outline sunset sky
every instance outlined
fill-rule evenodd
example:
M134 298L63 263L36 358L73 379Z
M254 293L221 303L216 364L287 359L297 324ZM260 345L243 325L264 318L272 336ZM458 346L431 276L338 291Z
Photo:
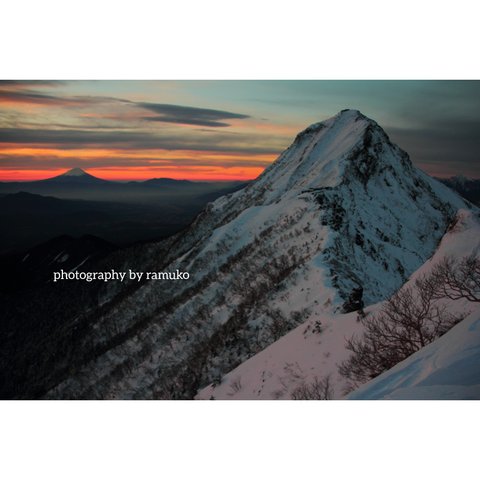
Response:
M240 180L256 178L291 143L297 133L311 124L325 119L345 108L354 108L377 121L397 144L408 152L416 165L435 176L463 175L476 178L480 177L480 82L395 81L101 81L0 81L0 181L43 179L59 174L70 168L79 167L101 178L119 180L165 177L196 180Z

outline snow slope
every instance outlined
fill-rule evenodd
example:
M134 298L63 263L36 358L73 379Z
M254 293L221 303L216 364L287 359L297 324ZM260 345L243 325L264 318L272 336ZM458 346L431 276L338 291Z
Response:
M347 382L338 374L338 365L349 357L349 353L345 348L345 339L362 333L362 324L356 320L356 312L344 315L314 315L294 330L223 377L218 384L210 385L199 392L196 399L289 399L296 388L313 383L316 379L321 380L329 375L334 392L334 398L342 398ZM480 305L462 301L449 302L449 312L454 313L475 311L446 335L411 357L398 366L369 383L370 387L351 394L349 398L380 398L398 386L412 386L419 382L423 385L433 386L427 382L441 381L446 374L459 375L456 369L468 365L473 381L480 380L480 320ZM412 275L406 285L412 285L418 277L428 273L434 265L447 255L458 258L474 252L480 253L480 220L476 214L462 209L458 214L434 255ZM455 389L451 387L443 393L436 389L418 391L418 395L456 395L462 397L480 393L474 384L473 390ZM379 303L364 310L368 313L378 311L383 304ZM407 389L397 394L407 397L415 394ZM323 325L320 333L313 331L317 321ZM477 332L468 337L472 331Z
M364 399L441 399L445 400L460 399L480 399L480 308L475 311L444 335L386 372L364 385L349 395L347 399L359 400Z

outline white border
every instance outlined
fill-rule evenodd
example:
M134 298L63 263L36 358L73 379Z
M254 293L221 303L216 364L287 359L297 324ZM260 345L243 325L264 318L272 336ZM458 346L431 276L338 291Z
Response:
M246 0L234 3L221 0L178 0L174 2L143 0L132 2L121 0L87 0L65 4L64 0L18 1L2 5L0 78L36 79L312 79L479 79L478 54L478 18L475 2L470 0L423 2L416 0L389 2L382 0L342 0L329 2L317 0Z
M146 478L187 479L267 479L340 478L400 480L422 478L442 479L473 478L478 474L478 433L480 425L477 402L387 402L349 402L345 401L313 402L252 401L248 402L180 402L144 401L64 402L4 402L0 411L2 430L0 445L2 456L2 477L10 479L119 479Z
M19 1L2 5L0 79L437 79L479 79L477 4L466 0L427 2L344 1L332 2L298 0L294 2L247 0L237 3L210 0L166 2L138 0L134 2L87 0L81 2ZM477 474L478 402L200 402L1 402L0 408L2 476L9 479L38 478L58 479L133 478L231 478L235 479L332 478L404 479L409 478L471 478Z

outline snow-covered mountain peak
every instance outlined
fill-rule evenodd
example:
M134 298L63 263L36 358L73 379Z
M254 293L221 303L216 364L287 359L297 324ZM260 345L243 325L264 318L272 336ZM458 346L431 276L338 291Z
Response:
M310 223L327 229L318 262L327 270L333 285L344 299L353 288L365 285L365 300L372 302L380 300L400 286L414 269L431 254L457 210L468 207L460 197L412 165L407 153L391 142L388 136L378 124L356 110L343 110L333 117L312 125L297 135L291 146L256 180L240 191L217 200L207 209L206 216L199 219L199 225L207 218L225 232L263 229L260 225L260 219L267 215L263 225L273 223L274 214L280 218L296 216L303 212L303 219L311 215Z
M358 110L352 109L344 109L335 115L325 120L317 122L309 126L302 131L296 136L295 141L299 140L304 136L309 134L314 133L326 128L332 127L336 123L342 122L342 126L356 122L360 120L373 121L364 115Z
M94 183L99 184L109 183L107 181L99 178L92 175L80 168L76 167L69 170L57 176L40 181L49 183L53 182L59 184L77 185L92 184Z
M390 142L389 137L377 123L356 110L343 110L336 115L324 121L313 124L298 134L290 147L259 177L247 187L246 192L253 204L270 204L278 201L283 197L291 198L306 190L333 188L345 183L355 182L364 185L381 173L387 170L400 177L413 172L413 167L406 153ZM243 194L239 193L235 198L239 198Z
M62 176L75 177L86 176L90 175L82 169L77 167L78 168L73 168L69 170L62 174Z

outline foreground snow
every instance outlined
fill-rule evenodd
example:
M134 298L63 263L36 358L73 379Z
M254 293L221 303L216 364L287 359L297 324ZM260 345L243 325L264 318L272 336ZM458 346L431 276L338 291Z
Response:
M331 382L335 385L334 394L335 398L341 397L344 381L337 371L337 364L348 358L348 352L344 349L345 337L361 331L361 324L356 321L356 313L316 317L309 320L261 352L245 362L224 377L219 385L211 385L200 391L196 399L290 399L292 393L296 388L313 383L316 379L321 380L328 375L332 375ZM319 319L322 325L322 333L316 333L312 330Z
M349 395L347 399L480 399L480 310L469 316L440 338Z

